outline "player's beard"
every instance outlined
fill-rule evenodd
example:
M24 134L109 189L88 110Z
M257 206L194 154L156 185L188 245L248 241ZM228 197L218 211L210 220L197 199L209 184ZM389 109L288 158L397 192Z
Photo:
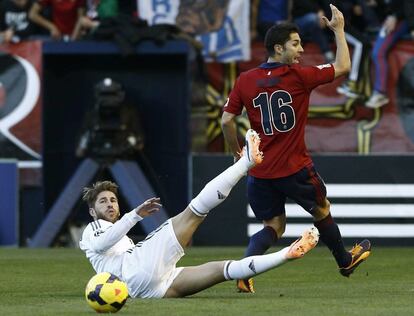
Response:
M120 216L120 212L113 209L114 213L113 214L107 213L107 211L104 212L106 213L100 214L102 213L97 213L97 218L100 219L114 223L118 220L119 220Z
M119 221L120 216L120 212L119 211L117 212L114 210L115 213L112 215L111 216L109 219L110 219L109 221L113 223L115 223L118 219Z

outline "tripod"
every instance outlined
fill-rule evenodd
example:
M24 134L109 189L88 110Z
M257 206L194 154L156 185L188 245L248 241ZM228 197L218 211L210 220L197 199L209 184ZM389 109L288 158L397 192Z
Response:
M102 163L90 158L86 158L79 166L55 202L33 237L28 243L29 248L37 248L50 246L68 217L79 198L82 192L82 188L86 186L91 182L98 171L103 168L108 168L111 174L119 186L124 197L129 207L134 208L143 201L155 195L154 191L138 164L134 161L117 159L112 163ZM150 233L168 218L167 213L163 207L158 212L150 216L139 222L146 233Z

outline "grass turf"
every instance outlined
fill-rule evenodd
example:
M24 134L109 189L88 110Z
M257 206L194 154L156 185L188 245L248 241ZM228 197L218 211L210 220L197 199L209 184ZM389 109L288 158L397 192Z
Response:
M118 314L123 315L222 315L307 315L365 315L414 315L414 248L374 248L369 260L363 263L349 279L341 276L337 271L332 257L324 246L318 246L315 250L300 259L256 277L256 295L236 293L234 281L223 283L191 297L180 299L148 299L129 299L124 307ZM18 249L0 248L0 315L92 315L96 313L84 301L84 288L89 278L94 274L87 260L79 249ZM243 248L193 248L187 249L187 254L178 265L195 265L209 261L230 258L235 259L241 257Z

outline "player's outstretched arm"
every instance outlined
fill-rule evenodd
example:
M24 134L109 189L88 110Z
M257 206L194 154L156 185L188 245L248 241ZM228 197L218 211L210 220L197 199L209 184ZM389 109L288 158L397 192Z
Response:
M113 246L125 236L134 225L145 217L150 215L159 210L161 206L159 198L151 198L146 201L131 211L127 213L118 220L113 223L100 219L98 224L89 224L85 231L88 231L89 238L82 238L80 242L81 249L89 249L99 253L103 253Z
M162 206L160 202L160 198L156 197L154 197L147 200L140 205L138 206L134 209L137 215L141 216L143 218L147 216L151 215L156 212L159 211Z
M330 4L332 15L331 20L328 20L324 15L323 19L326 25L334 32L337 49L336 52L336 57L335 61L333 65L335 69L335 78L336 78L349 72L350 70L351 64L349 52L345 37L344 24L344 19L343 15L334 5Z
M227 143L233 155L234 159L234 161L237 161L240 157L239 153L241 152L241 148L239 143L238 140L237 133L237 129L235 121L236 115L224 111L222 117L221 121L222 129L225 140Z

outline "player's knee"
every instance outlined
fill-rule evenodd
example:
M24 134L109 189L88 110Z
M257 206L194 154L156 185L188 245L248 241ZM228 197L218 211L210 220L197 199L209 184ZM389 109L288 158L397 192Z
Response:
M312 214L315 220L317 221L322 219L329 215L330 211L330 203L328 199L324 199L323 201L316 206L313 213Z
M326 210L327 213L331 212L330 211L330 207L331 205L329 200L325 198L322 203L322 205L321 205L324 210Z
M286 217L283 215L272 218L271 220L266 220L263 222L265 226L266 226L273 229L276 235L276 238L281 238L285 231L286 225Z
M276 230L275 229L278 238L281 238L285 232L286 226L286 224L284 224L279 226L278 226Z

